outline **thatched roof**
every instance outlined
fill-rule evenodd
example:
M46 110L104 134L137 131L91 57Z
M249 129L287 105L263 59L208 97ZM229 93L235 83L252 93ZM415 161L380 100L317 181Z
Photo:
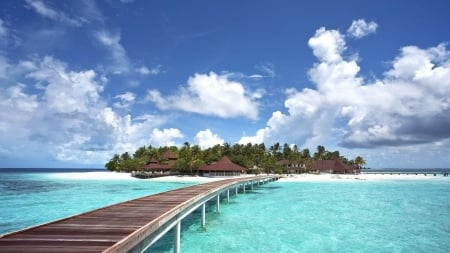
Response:
M154 157L152 157L148 163L141 168L144 170L150 170L159 171L170 170L172 167L172 165L166 164L160 164L156 158Z
M153 170L160 171L167 170L171 170L172 166L166 164L162 164L150 162L149 163L143 166L142 169L145 170Z
M238 171L242 172L246 169L245 168L239 165L234 163L226 156L224 156L218 161L214 163L200 166L199 171Z
M173 153L170 149L168 149L161 154L161 158L171 160L175 160L177 159L177 155Z
M354 166L346 164L341 161L337 159L333 159L335 160L317 160L313 162L313 167L312 165L313 170L323 171L330 170L331 170L336 173L344 173L352 171L356 169Z

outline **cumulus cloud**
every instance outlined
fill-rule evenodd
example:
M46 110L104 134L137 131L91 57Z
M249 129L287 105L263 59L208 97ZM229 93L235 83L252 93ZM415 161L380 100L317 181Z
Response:
M354 20L349 28L348 27L347 34L348 34L353 37L358 38L358 39L366 36L370 34L375 33L378 26L378 24L372 21L368 23L363 19L357 19L359 20Z
M311 82L315 84L316 89L290 90L285 101L286 113L279 111L274 112L264 128L259 130L255 136L243 136L240 143L251 141L257 143L263 141L272 140L291 143L295 141L309 147L331 142L335 142L345 147L395 147L421 143L431 143L450 138L450 70L450 53L444 44L425 49L414 46L401 47L400 53L392 62L392 66L383 77L371 82L365 82L358 75L360 68L354 59L345 59L343 53L346 47L344 37L339 31L319 28L308 43L318 60L308 72Z
M58 10L49 6L42 1L38 0L26 0L27 6L33 10L38 14L46 18L72 26L79 27L83 25L83 24L87 21L83 19L78 17L72 17L65 13L60 10Z
M149 142L151 145L159 147L160 146L173 146L177 145L176 141L174 140L179 139L184 137L184 136L178 129L172 128L160 130L158 128L154 128L152 132Z
M147 100L155 103L157 107L163 110L175 109L207 115L212 115L224 118L239 117L246 117L255 120L258 116L258 103L255 99L262 96L261 91L253 92L247 91L241 83L235 81L229 80L228 75L219 75L211 71L209 74L196 74L188 79L187 87L180 87L177 94L165 97L164 98L158 90L150 90L147 96Z
M205 149L214 146L218 144L223 144L225 141L216 134L213 134L211 130L210 129L206 129L206 130L199 131L196 135L194 139L194 143L198 145L203 149Z
M109 159L113 153L120 153L134 150L140 146L148 145L151 141L156 144L161 143L170 143L171 138L175 138L177 129L153 131L168 121L164 117L147 114L132 117L128 114L122 115L115 111L101 97L106 79L92 70L72 71L66 63L49 56L41 58L37 57L32 59L9 65L6 80L0 80L0 152L10 157L16 154L20 155L15 159L38 159L43 156L48 160L100 165ZM115 97L124 104L133 102L135 98L134 93L124 93ZM25 77L20 83L14 82L14 74Z

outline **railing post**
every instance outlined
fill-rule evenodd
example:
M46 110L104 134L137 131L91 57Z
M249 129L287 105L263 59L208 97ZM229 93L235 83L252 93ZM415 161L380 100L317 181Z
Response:
M202 218L201 223L202 227L205 227L206 223L206 202L202 204L202 216L201 216Z
M174 253L180 253L180 242L181 226L181 221L179 221L176 225L175 230L174 247Z
M217 212L220 212L220 192L217 196L217 200L216 209Z

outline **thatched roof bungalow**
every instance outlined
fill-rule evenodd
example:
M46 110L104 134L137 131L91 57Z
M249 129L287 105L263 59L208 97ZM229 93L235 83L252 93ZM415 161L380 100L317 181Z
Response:
M324 173L343 174L352 174L359 173L360 171L357 167L343 163L343 162L337 159L333 159L335 160L317 160L313 162L312 168L310 172L315 173Z
M155 157L151 157L151 158L147 164L142 167L142 170L158 174L169 174L172 168L174 167L177 160L177 156L172 151L168 149L161 154L161 161L158 161Z
M290 174L297 173L297 174L300 173L304 170L304 165L297 162L290 161L286 159L285 159L278 161L277 164L281 165L283 169L283 172L286 173Z
M162 153L161 156L162 160L168 161L166 162L173 167L175 164L178 158L176 154L174 153L169 149L168 149Z
M141 168L145 171L160 172L160 173L167 172L171 170L172 166L168 164L160 164L155 158L151 158L149 162Z
M238 176L245 172L245 168L239 165L234 163L226 156L223 156L219 161L215 162L216 163L202 165L199 169L200 175L208 177L227 176Z

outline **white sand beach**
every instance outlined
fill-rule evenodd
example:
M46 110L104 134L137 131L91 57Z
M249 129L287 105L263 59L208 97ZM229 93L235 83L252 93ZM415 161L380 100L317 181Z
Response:
M332 181L359 180L423 180L450 179L450 177L444 177L443 175L430 173L425 176L424 174L408 174L410 175L390 173L380 174L366 174L299 174L281 175L280 182L310 182L319 181L317 182ZM86 172L64 173L57 173L50 175L53 177L69 180L143 180L132 177L129 173L105 172ZM161 182L193 182L204 183L234 177L211 177L189 176L166 176L152 179L145 179L145 180ZM243 175L240 177L248 177L254 175Z
M433 173L426 174L426 176L423 174L398 174L393 173L377 174L367 174L361 173L363 174L301 174L289 175L285 175L279 180L286 182L291 182L314 181L329 181L352 180L368 180L372 181L377 180L427 180L449 178L437 173L435 177Z

